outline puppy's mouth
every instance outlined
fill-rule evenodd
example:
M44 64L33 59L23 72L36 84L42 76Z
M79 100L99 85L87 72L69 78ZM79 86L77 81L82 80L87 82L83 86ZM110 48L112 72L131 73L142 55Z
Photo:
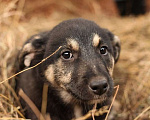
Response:
M108 97L104 96L99 96L101 97L90 100L85 102L89 104L102 103L106 103L104 102L108 100Z
M94 104L97 103L103 103L108 100L110 96L108 96L107 92L102 95L92 95L90 94L86 95L82 94L84 95L79 95L76 91L76 93L70 90L67 90L67 91L72 97L73 101L80 103Z
M109 102L109 98L112 96L113 88L109 85L108 89L104 92L102 93L100 92L96 93L91 90L88 85L82 85L84 86L79 85L79 86L76 84L77 85L73 84L66 84L62 86L59 86L62 88L58 90L61 92L64 91L65 93L66 94L61 94L61 96L63 99L64 100L68 102L66 103L85 103L90 105L93 104L98 103L102 104L107 102L108 100Z

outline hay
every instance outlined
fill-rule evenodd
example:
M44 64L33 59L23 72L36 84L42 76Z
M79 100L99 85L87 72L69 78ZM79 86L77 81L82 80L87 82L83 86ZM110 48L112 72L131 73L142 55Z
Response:
M81 17L93 20L101 26L107 28L117 35L121 38L122 47L120 59L115 68L114 75L114 80L116 85L120 85L119 92L117 96L117 99L121 105L121 107L115 115L115 120L126 120L124 119L132 120L141 114L140 119L150 119L150 112L148 109L143 115L143 111L150 107L150 102L150 53L150 15L148 14L143 16L135 17L132 16L123 18L115 17L109 17L101 14L100 7L96 4L96 0L92 2L87 3L86 10L83 10L80 14L79 12L81 9L76 2L75 5L67 1L63 1L63 5L67 6L67 9L65 6L65 15L61 12L63 8L61 10L51 12L50 15L45 14L39 13L40 17L36 14L32 16L32 13L30 9L24 13L23 8L27 6L27 3L22 2L18 2L18 0L4 1L0 0L0 81L2 81L14 74L15 64L15 58L23 43L29 36L36 33L40 31L49 30L61 21L67 19ZM16 93L14 92L13 87L15 86L14 79L9 80L11 81L0 84L0 118L8 118L12 117L15 118L19 118L19 111L21 110ZM29 7L35 12L36 8ZM92 4L92 8L88 7ZM58 3L57 6L61 6ZM74 7L68 7L72 5Z

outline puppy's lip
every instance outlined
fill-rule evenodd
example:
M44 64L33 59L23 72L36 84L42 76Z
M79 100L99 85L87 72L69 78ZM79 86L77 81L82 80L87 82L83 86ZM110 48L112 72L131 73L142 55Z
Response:
M89 104L102 103L103 103L109 98L103 97L105 98L91 100L86 102Z
M93 104L97 102L98 103L104 102L104 101L108 99L107 94L107 92L100 96L98 95L93 96L86 98L82 98L80 97L75 93L70 90L67 90L67 92L73 96L75 100L76 99L78 101L83 102L90 103L88 104Z
M101 104L105 103L105 101L106 101L110 98L105 96L104 97L96 98L88 100L78 99L80 102L83 102L88 104L91 105L96 103Z

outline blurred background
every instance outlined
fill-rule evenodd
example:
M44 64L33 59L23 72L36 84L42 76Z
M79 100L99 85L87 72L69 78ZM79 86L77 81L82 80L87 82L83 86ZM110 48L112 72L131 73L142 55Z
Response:
M114 75L114 79L115 85L120 85L119 92L117 95L116 101L114 104L114 109L109 117L115 120L150 120L150 0L56 0L58 1L52 0L0 0L0 81L2 81L14 74L15 66L15 61L17 54L24 42L29 36L42 31L49 30L62 21L67 19L78 18L80 17L95 21L100 26L108 29L118 36L121 40L122 48L120 58L118 62L115 67ZM4 118L3 119L11 117L18 118L20 115L21 108L19 107L18 98L15 93L13 89L15 85L14 78L0 85L0 118Z

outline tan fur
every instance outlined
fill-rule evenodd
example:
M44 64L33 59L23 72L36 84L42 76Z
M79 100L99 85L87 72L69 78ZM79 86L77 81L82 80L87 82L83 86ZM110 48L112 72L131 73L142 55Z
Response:
M30 66L31 60L33 59L34 55L33 50L34 52L34 49L31 43L27 43L23 48L19 56L19 60L24 56L24 53L29 53L29 54L25 56L24 63L24 64L26 67ZM21 61L19 61L19 62L20 62Z
M111 62L111 66L109 67L108 68L109 73L112 78L113 74L114 66L115 62L113 56L112 55L110 56Z
M60 96L63 100L65 103L70 103L72 101L72 97L67 91L63 90L61 91L60 92Z
M55 83L54 78L54 67L55 66L51 65L49 66L48 67L46 71L45 70L45 75L48 81L53 84Z
M75 119L76 118L78 118L82 116L82 109L79 105L75 105L74 110Z
M120 44L120 40L118 36L114 36L113 46L114 45L118 44L116 43ZM116 54L116 58L114 59L117 59L119 55L118 51Z
M118 36L115 35L114 37L114 41L113 44L116 45L114 44L118 43L120 44L120 40Z
M34 53L29 53L31 54L26 55L24 61L24 65L27 67L29 67L31 62L34 57Z
M33 38L35 39L40 39L41 37L42 36L38 35Z
M68 44L73 50L78 51L79 49L79 45L77 41L75 39L69 38L68 40Z
M69 83L71 79L71 72L67 73L69 74L64 75L61 77L61 81L64 83Z
M34 50L34 49L31 43L27 43L23 48L23 50L21 51L26 52L30 52Z
M31 42L35 41L36 39L40 39L42 37L39 35L37 35L33 37L30 41Z
M64 89L65 89L65 88L64 84L69 83L71 79L71 72L70 70L67 74L65 71L66 69L63 64L61 59L60 59L54 64L49 66L45 72L45 75L48 81L54 85L57 85L55 83L57 82L54 81L54 77L57 76L58 78L59 84L60 82L60 87ZM57 70L57 74L54 73L54 70Z
M65 73L66 68L64 66L61 59L57 61L59 62L56 63L56 68L58 68L59 76L59 81L62 83L69 83L71 79L71 71L70 71L67 73Z
M96 47L98 46L101 39L101 38L98 34L94 34L93 41L93 46Z

